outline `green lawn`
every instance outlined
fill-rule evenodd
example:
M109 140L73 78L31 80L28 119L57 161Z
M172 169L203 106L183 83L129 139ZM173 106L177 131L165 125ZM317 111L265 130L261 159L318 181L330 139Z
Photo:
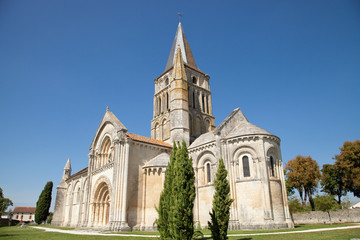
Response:
M99 239L119 239L138 240L157 239L155 238L134 237L108 236L86 236L48 232L45 232L41 230L34 229L28 226L25 228L15 227L0 227L0 240L18 240L36 239L43 240L78 239L82 240ZM343 239L349 240L353 238L360 238L360 227L355 229L326 231L322 232L308 233L291 233L279 235L248 236L242 236L238 237L232 236L229 237L230 240L264 240L262 239L271 240L282 240L289 239L293 240L300 239L308 240L321 239ZM281 230L284 231L290 231L295 232L300 230L304 230L320 228L327 228L345 226L352 225L350 224L339 224L335 225L301 225L292 230ZM243 234L258 233L281 232L274 230L260 230L258 231L230 231L229 234ZM131 234L141 234L141 232L135 232L128 233ZM152 235L156 235L159 233L149 233ZM206 238L205 236L204 240L209 240L212 238ZM206 231L202 231L206 234L210 234Z

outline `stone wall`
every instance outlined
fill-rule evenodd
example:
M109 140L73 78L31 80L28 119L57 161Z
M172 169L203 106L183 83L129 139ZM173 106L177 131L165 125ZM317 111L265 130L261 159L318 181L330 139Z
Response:
M360 222L360 209L343 209L345 210L329 211L330 212L315 211L303 213L298 213L292 214L292 219L293 217L294 224L328 224L335 223L356 222Z

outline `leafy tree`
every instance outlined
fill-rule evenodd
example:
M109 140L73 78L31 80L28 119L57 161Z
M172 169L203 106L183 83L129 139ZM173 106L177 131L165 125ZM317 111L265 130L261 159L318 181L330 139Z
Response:
M215 183L215 193L213 199L213 203L212 212L210 212L211 220L208 224L212 234L213 240L227 240L227 234L228 226L230 215L230 206L233 201L230 197L230 187L229 183L227 179L227 171L223 161L220 157L219 164L214 183Z
M306 210L302 204L297 197L293 196L291 196L288 200L289 209L290 213L294 213L303 212Z
M39 197L39 198L36 204L35 217L35 222L39 224L45 222L49 214L49 210L51 203L51 197L53 185L52 181L49 181L45 186Z
M298 191L303 205L304 207L306 202L308 198L311 205L313 212L315 209L314 203L311 195L314 193L320 177L320 172L319 167L316 161L311 158L310 156L306 157L299 155L294 159L290 160L287 164L285 168L287 172L287 176L288 182L290 186L296 188Z
M355 142L346 141L340 149L340 154L335 156L336 161L335 166L340 169L340 170L344 175L344 186L346 190L352 192L356 197L360 197L360 140L353 141Z
M13 205L13 203L9 198L5 198L3 192L2 188L0 186L0 217L1 215L8 207Z
M193 208L195 196L195 175L194 170L192 166L192 160L193 159L189 158L187 149L185 141L183 141L181 147L179 146L176 152L173 173L173 195L174 199L173 206L170 211L172 216L171 223L170 233L173 239L186 240L192 239L194 233L193 212Z
M295 189L289 182L287 176L287 172L288 171L284 170L285 182L286 189L287 191L287 195L288 197L294 194L295 194Z
M335 200L334 196L330 195L326 194L328 195L318 195L314 198L315 210L318 211L324 211L337 210L341 208L341 205Z
M170 238L170 223L172 216L171 210L171 206L173 206L174 199L173 198L173 190L172 186L173 178L173 171L177 147L175 143L173 145L173 149L172 153L170 157L170 161L168 164L165 175L164 188L160 196L159 205L156 209L158 213L158 218L156 222L161 239L166 239Z
M337 196L338 200L337 201L340 206L341 202L341 197L346 195L346 190L344 184L344 173L337 165L325 164L324 164L322 169L321 171L322 173L320 181L322 188L322 192L328 193L328 194Z

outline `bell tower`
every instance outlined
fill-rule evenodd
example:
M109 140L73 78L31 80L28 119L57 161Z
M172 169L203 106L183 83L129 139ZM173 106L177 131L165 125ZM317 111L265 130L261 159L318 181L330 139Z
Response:
M155 89L154 100L153 119L151 123L151 138L170 143L184 140L188 145L202 134L211 131L215 128L215 119L212 113L211 93L209 83L210 77L199 69L196 64L184 32L180 21L164 72L159 77L155 79Z

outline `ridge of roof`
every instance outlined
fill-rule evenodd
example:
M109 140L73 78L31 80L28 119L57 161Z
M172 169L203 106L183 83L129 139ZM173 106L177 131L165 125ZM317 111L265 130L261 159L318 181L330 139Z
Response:
M133 140L146 143L153 144L165 147L172 148L172 145L169 144L165 142L150 138L146 137L131 133L127 132L126 134L128 138L132 139Z
M193 57L191 50L185 35L180 21L179 23L172 46L167 63L165 68L165 72L173 66L175 61L176 51L178 45L180 46L183 60L185 64L190 66L193 68L198 69L198 68Z

